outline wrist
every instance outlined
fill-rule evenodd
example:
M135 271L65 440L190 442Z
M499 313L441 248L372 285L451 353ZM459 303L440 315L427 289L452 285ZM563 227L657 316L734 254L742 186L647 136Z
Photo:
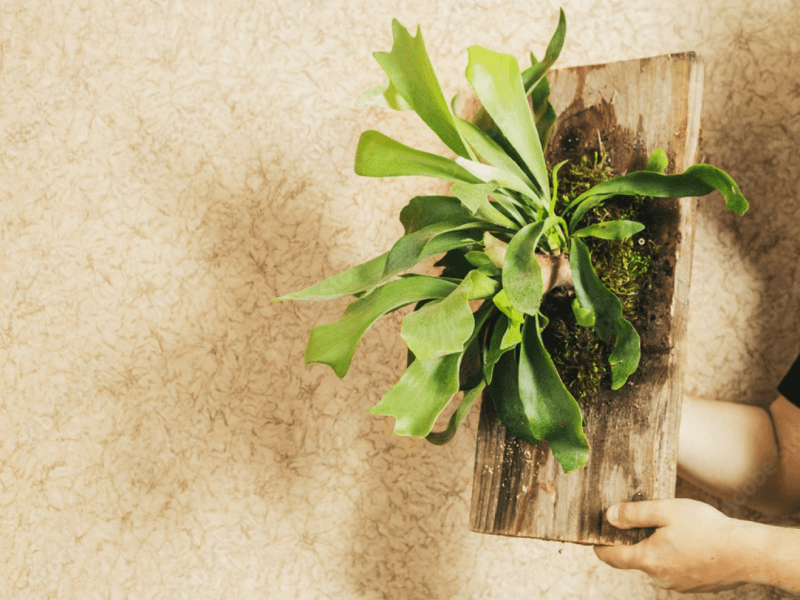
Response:
M769 582L772 578L769 566L770 553L775 551L772 528L764 524L732 518L733 523L729 545L731 552L731 559L737 581L744 583L759 583L767 585L775 585Z

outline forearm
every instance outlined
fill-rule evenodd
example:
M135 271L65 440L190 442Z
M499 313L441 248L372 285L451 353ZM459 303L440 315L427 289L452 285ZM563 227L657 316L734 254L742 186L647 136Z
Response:
M730 503L747 506L766 514L775 514L786 512L785 500L781 495L780 458L772 418L768 412L760 407L733 403L687 398L683 405L679 442L678 473L681 477Z
M778 587L791 592L800 593L800 530L796 529L766 525L754 522L735 520L736 524L732 535L731 547L736 549L734 558L742 567L741 581Z

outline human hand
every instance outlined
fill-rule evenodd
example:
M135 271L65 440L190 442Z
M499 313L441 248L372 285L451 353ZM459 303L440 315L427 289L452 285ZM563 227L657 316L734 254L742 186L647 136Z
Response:
M657 586L682 592L708 592L732 589L746 582L745 571L747 561L741 558L741 549L734 541L734 532L742 522L731 518L705 503L689 499L675 499L626 503L610 507L607 513L608 522L620 529L656 527L655 532L645 540L630 546L594 546L594 550L599 559L615 568L640 570L652 577ZM618 506L618 515L613 514Z

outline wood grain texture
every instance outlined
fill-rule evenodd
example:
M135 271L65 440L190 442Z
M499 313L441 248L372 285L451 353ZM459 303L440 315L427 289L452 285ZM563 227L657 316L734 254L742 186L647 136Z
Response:
M619 531L603 520L604 509L617 502L674 498L683 376L686 353L685 339L695 223L696 199L654 201L645 219L645 234L660 247L656 281L645 300L647 319L636 326L642 338L642 360L638 371L620 391L604 390L599 401L582 406L590 448L587 468L565 475L545 441L534 447L511 436L497 420L491 398L484 396L477 442L471 511L471 529L480 532L591 544L631 544L645 538L652 530ZM681 171L694 162L698 144L703 81L703 65L690 53L556 71L551 75L552 101L560 117L550 141L549 157L554 161L594 154L601 146L609 153L612 166L620 172L642 169L650 152L663 147L670 159L670 170Z

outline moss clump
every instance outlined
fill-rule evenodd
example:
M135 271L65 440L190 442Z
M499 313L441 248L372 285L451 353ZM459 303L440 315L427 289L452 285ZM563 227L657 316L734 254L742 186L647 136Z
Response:
M610 386L611 377L608 359L614 345L603 343L592 329L580 327L575 320L571 307L571 298L550 293L544 300L541 310L551 321L543 333L543 340L566 386L581 405L595 397L602 386ZM646 239L646 231L627 240L613 241L583 238L590 250L595 269L602 282L621 299L624 317L637 326L640 291L646 287L648 270L658 251L657 246ZM596 155L591 159L584 156L579 163L565 166L559 174L559 197L556 212L562 211L570 200L597 184L617 176L609 164L608 155ZM647 199L640 197L614 197L585 215L579 226L612 220L642 220L643 206Z

